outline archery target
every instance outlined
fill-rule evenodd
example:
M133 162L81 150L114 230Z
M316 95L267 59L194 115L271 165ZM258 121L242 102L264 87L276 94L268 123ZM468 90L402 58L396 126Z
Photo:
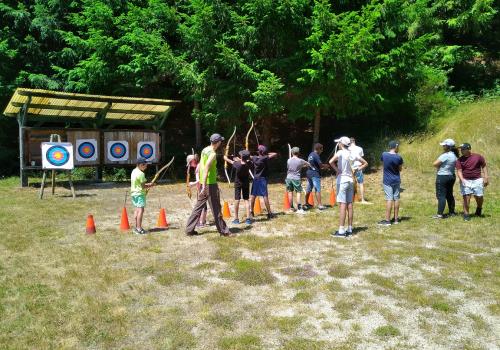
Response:
M143 158L149 161L154 161L156 158L155 146L156 146L155 142L149 141L145 141L147 142L138 142L137 147L137 158Z
M70 170L74 168L73 155L73 147L71 143L53 142L44 142L41 144L42 152L42 169L61 169Z
M80 139L76 141L76 160L80 162L96 161L98 156L97 141L94 139Z
M109 141L107 144L107 152L108 160L113 161L127 161L129 157L129 145L127 141Z

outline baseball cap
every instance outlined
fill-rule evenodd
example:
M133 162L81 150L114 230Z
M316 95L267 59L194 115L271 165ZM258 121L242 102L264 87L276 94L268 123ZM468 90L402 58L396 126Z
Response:
M188 155L186 158L186 162L188 166L195 158L196 157L192 154Z
M243 150L239 152L240 157L244 160L248 160L250 156L250 152L247 150Z
M137 160L136 164L150 164L150 162L145 158L141 157L140 156Z
M351 139L345 136L343 136L339 138L334 140L334 142L340 143L346 146L349 146L351 142L350 140Z
M444 146L444 145L452 147L455 146L455 141L452 139L446 139L443 141L439 143L441 144L439 145Z
M468 143L464 143L460 145L460 148L463 149L471 150L471 145Z
M399 146L399 142L394 140L393 140L389 142L388 145L389 149L394 149L398 147Z
M224 136L223 138L220 134L216 133L210 136L210 142L213 143L221 141L224 141Z
M300 152L300 148L298 147L295 147L291 148L291 153L294 154L299 154Z

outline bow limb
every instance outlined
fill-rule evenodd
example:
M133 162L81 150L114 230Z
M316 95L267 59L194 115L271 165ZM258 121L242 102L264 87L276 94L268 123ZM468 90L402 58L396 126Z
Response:
M233 132L228 141L225 147L224 157L228 157L229 153L230 144L235 135L236 131L236 127L235 125ZM229 178L227 170L228 164L226 160L224 160L224 171L229 185L231 183Z
M155 184L158 180L162 172L165 172L170 166L173 162L175 158L175 155L171 160L156 173L151 182L151 184ZM146 194L148 193L149 189L150 188L146 189Z
M292 158L291 146L288 142L289 157L289 159Z
M252 121L251 125L246 135L245 142L245 148L248 152L249 148L249 136L251 132L254 127L254 122Z

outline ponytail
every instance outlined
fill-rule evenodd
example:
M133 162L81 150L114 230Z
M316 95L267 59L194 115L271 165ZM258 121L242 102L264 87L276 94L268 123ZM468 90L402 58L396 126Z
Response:
M459 157L459 152L457 147L453 146L449 149L455 154L455 155L458 159Z

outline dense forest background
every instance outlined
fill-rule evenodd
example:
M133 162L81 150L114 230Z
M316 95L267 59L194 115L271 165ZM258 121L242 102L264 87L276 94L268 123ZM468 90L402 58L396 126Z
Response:
M195 119L201 125L204 136L216 129L226 133L235 125L246 126L253 119L264 142L279 147L284 138L296 137L307 147L315 140L323 140L338 128L355 125L361 135L377 134L376 130L408 130L425 126L429 118L457 101L500 94L500 35L499 2L492 0L316 0L179 1L143 0L56 0L21 1L1 0L0 5L0 103L2 111L16 87L30 87L86 93L182 99L185 103L172 113L167 128L185 137L187 145L194 142ZM15 172L17 164L17 125L15 119L0 117L0 158L3 174Z

